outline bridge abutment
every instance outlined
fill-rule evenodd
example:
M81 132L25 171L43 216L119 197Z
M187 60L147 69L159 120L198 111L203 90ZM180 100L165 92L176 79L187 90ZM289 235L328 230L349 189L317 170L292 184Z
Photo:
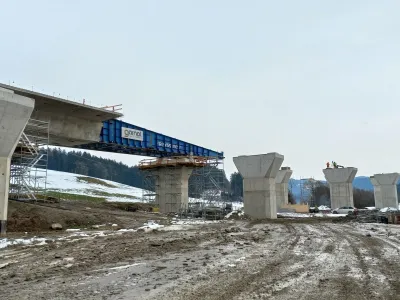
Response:
M234 157L233 160L243 179L244 212L251 217L259 219L265 219L263 218L273 219L277 219L276 177L285 157L277 153L270 153L266 154Z
M9 185L10 179L10 169L11 157L17 145L23 131L32 113L35 103L33 99L18 95L7 89L1 88L0 91L0 233L5 235L7 222Z

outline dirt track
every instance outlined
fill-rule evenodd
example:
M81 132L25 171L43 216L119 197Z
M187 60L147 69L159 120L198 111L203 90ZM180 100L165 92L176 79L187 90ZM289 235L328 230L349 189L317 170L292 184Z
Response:
M106 231L107 236L98 236L93 232L87 236L70 238L40 246L17 246L0 250L0 263L10 263L0 270L0 283L3 296L7 299L326 299L400 299L400 241L400 229L394 226L371 224L363 225L350 223L342 224L319 222L283 220L279 222L254 224L243 221L236 221L202 225L166 227L167 231L114 233Z

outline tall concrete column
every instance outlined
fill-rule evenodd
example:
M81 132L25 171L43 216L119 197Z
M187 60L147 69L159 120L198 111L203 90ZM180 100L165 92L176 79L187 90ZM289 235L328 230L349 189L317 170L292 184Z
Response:
M278 172L276 178L276 196L277 208L280 208L287 204L288 204L288 184L291 176L293 172L290 168L291 167L282 167Z
M349 206L354 207L353 192L353 187L352 183L355 177L358 170L357 168L349 167L345 168L332 168L324 169L323 172L327 181L328 181L330 188L331 208L334 209L345 206Z
M238 170L243 178L244 210L245 213L251 217L261 219L266 218L273 219L277 219L276 188L276 183L275 179L282 164L284 159L284 156L277 153L269 153L267 154L234 157L233 160Z
M6 232L6 228L8 207L8 197L10 177L10 165L11 157L16 147L22 133L30 117L34 107L34 100L23 96L16 95L11 91L4 89L0 89L0 233L3 234Z
M397 183L398 179L399 179L400 175L399 173L388 173L386 174L376 174L370 177L371 183L373 184L374 188L375 208L393 207L398 207Z
M180 167L170 168L167 167L163 168L159 168L153 171L156 176L156 202L159 206L160 212L165 213L173 213L177 212L181 209L188 209L188 203L189 197L188 184L189 178L193 170L194 169L186 166L178 166Z

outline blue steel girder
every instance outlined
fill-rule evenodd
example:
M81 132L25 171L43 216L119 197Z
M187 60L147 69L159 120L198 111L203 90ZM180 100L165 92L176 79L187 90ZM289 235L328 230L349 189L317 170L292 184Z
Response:
M119 120L113 119L112 120L104 121L100 136L99 142L80 145L76 146L77 148L100 151L144 156L157 157L186 156L191 155L205 157L214 157L224 159L224 153L215 151L189 143L131 124Z

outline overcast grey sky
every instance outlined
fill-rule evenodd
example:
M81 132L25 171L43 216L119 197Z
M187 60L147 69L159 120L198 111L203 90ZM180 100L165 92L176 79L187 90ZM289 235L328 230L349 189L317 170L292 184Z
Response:
M294 170L293 177L308 176L323 178L322 169L327 161L335 160L341 165L359 167L358 175L400 171L399 147L400 69L400 0L353 0L340 1L303 0L281 1L186 0L142 1L39 1L3 1L0 10L0 82L15 81L15 85L78 100L84 98L93 105L123 104L124 120L190 142L216 150L222 150L226 153L225 169L228 174L236 170L232 160L232 156L276 152L286 155L284 163ZM143 158L116 155L101 154L131 165Z

